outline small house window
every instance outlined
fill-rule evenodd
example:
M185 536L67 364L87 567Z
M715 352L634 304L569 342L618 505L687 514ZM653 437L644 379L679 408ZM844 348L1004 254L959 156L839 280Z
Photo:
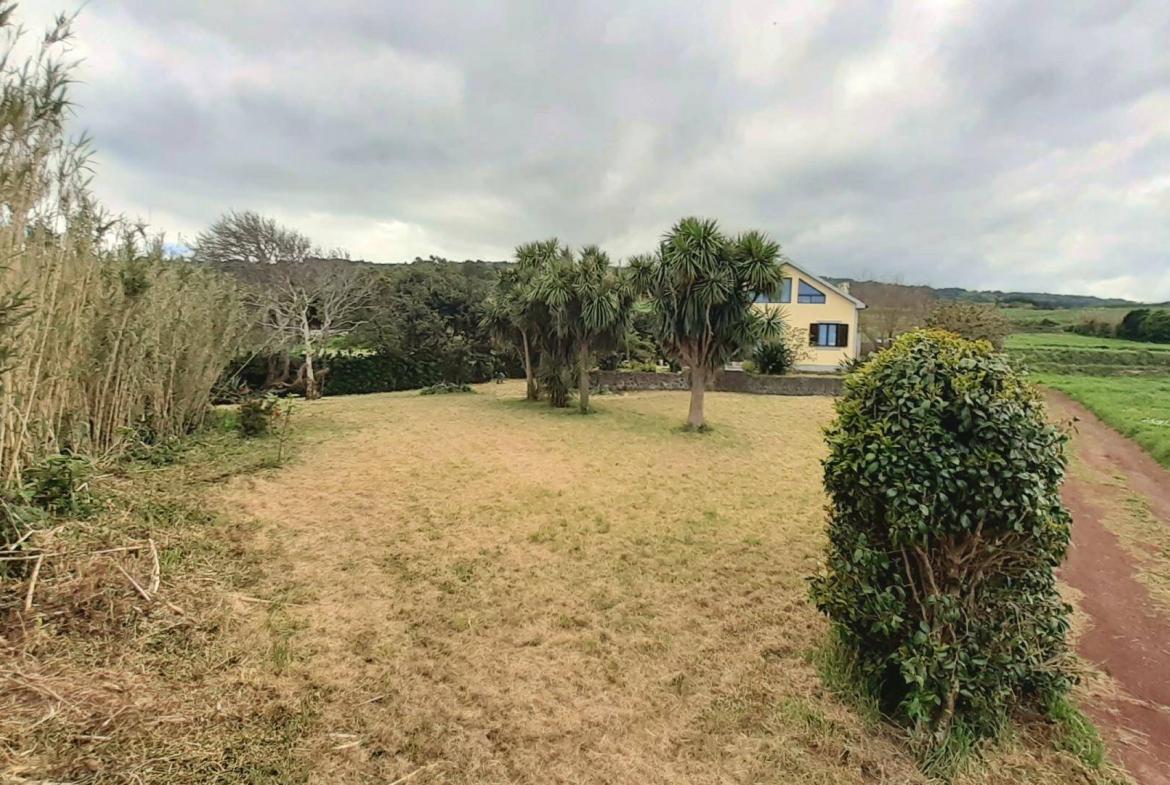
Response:
M799 282L798 295L798 303L807 304L824 304L826 301L826 295L821 291L802 280Z
M811 346L824 347L848 347L849 326L845 324L831 323L812 323L809 329L809 342Z

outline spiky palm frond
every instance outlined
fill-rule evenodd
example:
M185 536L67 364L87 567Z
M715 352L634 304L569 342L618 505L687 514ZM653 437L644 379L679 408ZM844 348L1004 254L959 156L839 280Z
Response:
M611 266L608 254L595 246L587 246L576 255L564 248L553 261L543 267L533 282L534 297L547 311L549 331L556 336L568 339L576 346L586 345L595 348L601 342L608 342L611 336L624 330L637 292L626 275Z
M510 345L515 343L517 327L514 309L511 303L497 293L493 293L485 300L480 324L497 344Z
M728 245L727 240L714 220L690 217L680 220L664 238L660 248L660 259L669 277L676 285L683 286L693 285L697 281L708 277L722 265Z
M551 238L546 240L530 242L519 245L514 252L517 264L517 269L521 275L533 274L541 269L565 250L557 238Z
M738 278L751 290L757 292L773 292L781 283L781 269L780 262L784 261L778 244L759 231L753 230L739 235L735 241L733 254L736 262Z
M648 300L653 299L665 288L662 279L664 272L664 267L658 263L658 257L653 254L641 254L630 257L624 270L624 274L632 290Z
M663 347L685 365L698 365L708 370L716 369L765 335L775 334L783 314L760 315L751 307L758 293L774 291L781 281L780 246L762 233L752 230L729 239L712 219L684 218L662 239L658 255L631 258L628 269L637 289L653 304Z

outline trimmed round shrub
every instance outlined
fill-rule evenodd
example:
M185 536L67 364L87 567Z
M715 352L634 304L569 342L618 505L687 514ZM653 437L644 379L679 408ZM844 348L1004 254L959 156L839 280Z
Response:
M987 341L968 341L942 330L911 332L848 376L827 437L830 453L824 464L824 482L831 502L827 562L822 574L812 579L812 598L829 618L856 665L862 685L889 715L907 724L927 757L958 739L959 745L996 734L1013 710L1025 703L1044 711L1055 705L1072 683L1066 637L1070 609L1057 593L1054 571L1064 557L1070 538L1070 517L1058 494L1065 471L1065 432L1049 423L1037 393Z

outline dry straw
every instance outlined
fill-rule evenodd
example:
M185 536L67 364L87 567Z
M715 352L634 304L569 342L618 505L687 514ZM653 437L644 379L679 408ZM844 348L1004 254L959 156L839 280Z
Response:
M0 97L0 488L18 484L28 466L63 449L107 458L137 441L163 440L187 432L206 417L210 390L230 357L238 350L246 326L236 286L220 274L183 261L166 260L161 239L105 215L88 192L88 141L68 139L64 131L72 63L62 58L69 41L69 19L61 18L29 57L21 61L16 53L27 47L13 23L10 9L0 9L2 93Z

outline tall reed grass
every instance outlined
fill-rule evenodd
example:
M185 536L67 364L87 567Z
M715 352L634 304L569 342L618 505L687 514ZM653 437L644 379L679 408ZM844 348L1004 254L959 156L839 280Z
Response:
M161 239L105 214L89 193L89 140L66 137L72 64L67 58L70 19L61 16L26 58L18 54L29 44L15 24L12 4L0 5L0 261L0 490L18 485L28 467L64 450L109 458L133 443L150 442L180 435L199 425L208 412L210 391L229 359L238 353L247 325L236 284L221 274L181 260L166 260Z

